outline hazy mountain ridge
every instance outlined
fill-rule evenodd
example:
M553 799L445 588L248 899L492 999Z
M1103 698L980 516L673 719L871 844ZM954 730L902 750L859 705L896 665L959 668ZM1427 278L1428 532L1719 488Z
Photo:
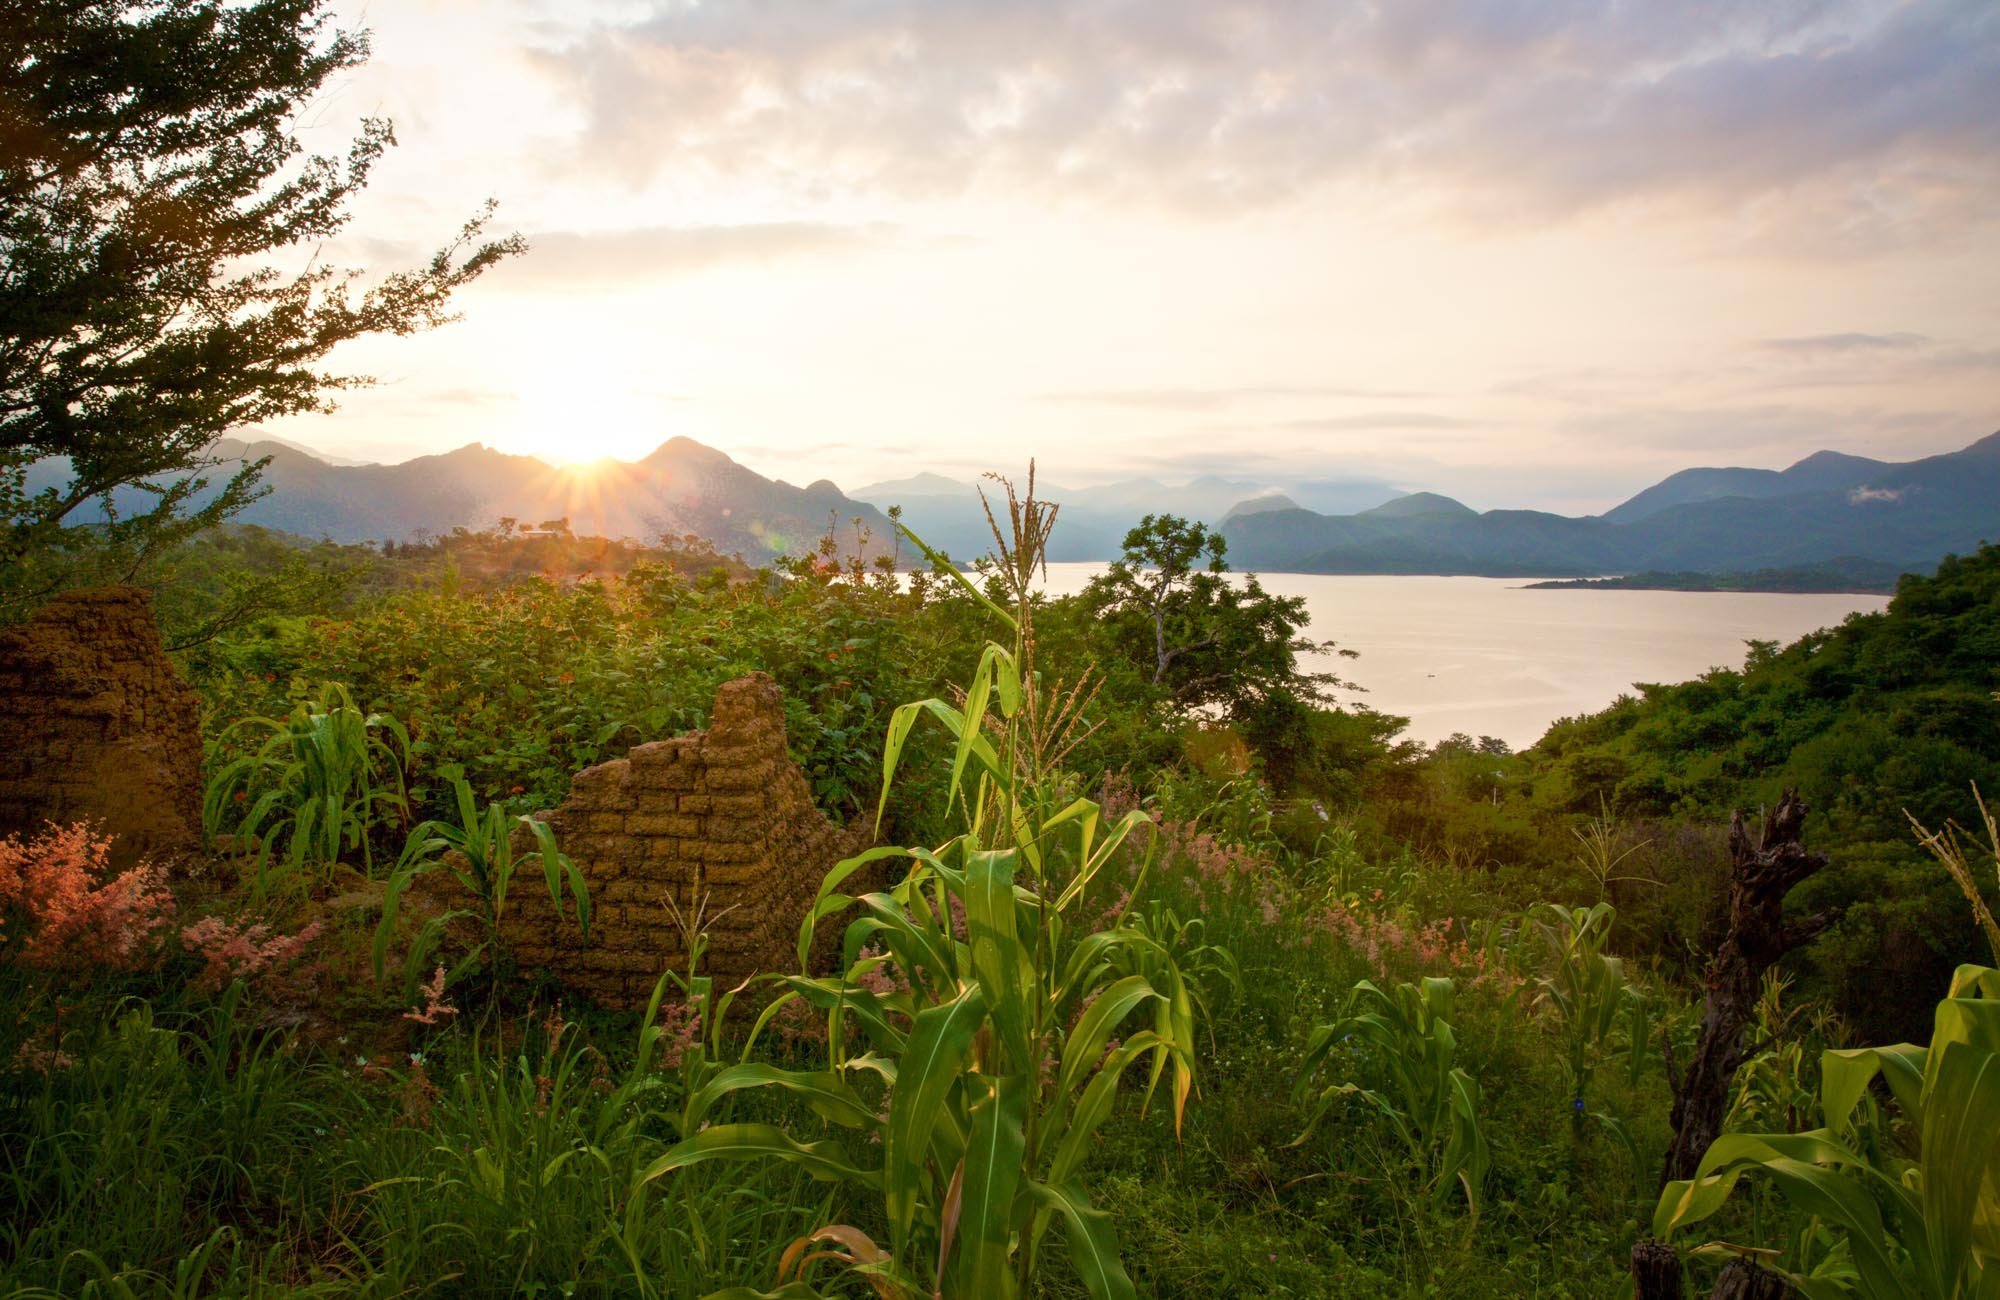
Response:
M1823 450L1783 470L1707 467L1677 472L1599 517L1573 517L1535 510L1476 510L1435 492L1401 492L1381 482L1316 479L1270 485L1208 475L1181 486L1136 479L1074 490L1042 484L1038 492L1063 507L1049 558L1098 562L1116 557L1125 533L1147 513L1172 513L1213 523L1229 541L1231 562L1237 568L1301 572L1565 577L1618 573L1739 573L1852 559L1927 571L1945 552L1968 552L2000 531L2000 432L1956 452L1895 464ZM641 460L558 467L476 444L395 464L336 464L295 444L257 436L216 445L225 462L268 456L267 495L239 515L240 522L336 541L395 540L491 525L506 516L527 524L563 518L576 533L645 540L693 534L753 562L812 548L833 521L848 546L858 516L876 554L894 547L894 531L878 506L902 505L904 522L933 547L967 561L993 544L976 485L927 472L846 492L823 478L801 487L757 474L717 449L677 436ZM66 465L47 461L30 467L29 491L66 483ZM115 499L123 513L144 509L150 499L129 490ZM218 484L232 465L210 474Z
M508 516L526 525L565 518L576 534L647 541L693 534L754 563L811 550L833 522L844 546L852 550L852 521L858 517L869 534L869 556L893 548L893 530L882 514L821 479L804 488L758 475L714 448L677 436L638 462L604 459L591 465L553 467L536 458L501 452L477 443L391 465L334 465L291 444L265 439L220 441L214 451L225 463L208 475L218 487L239 461L270 457L262 482L271 490L235 518L287 533L342 542L412 539L418 535L487 528ZM29 490L67 482L67 465L48 461L32 468ZM148 497L121 492L114 501L123 513L145 508Z
M1365 510L1407 495L1402 489L1378 480L1307 479L1270 484L1206 474L1179 486L1148 479L1131 479L1078 489L1038 483L1038 496L1061 504L1059 524L1051 538L1048 559L1060 561L1099 561L1118 557L1124 536L1147 514L1171 514L1217 524L1234 511L1272 509L1271 499L1281 494L1289 505L1332 513ZM994 542L978 494L983 485L992 499L997 485L960 481L926 471L904 479L869 484L852 490L849 496L885 509L900 505L903 521L932 547L967 561L988 551Z
M1822 450L1781 471L1741 468L1694 468L1677 472L1604 514L1604 518L1619 523L1633 522L1676 506L1733 497L1756 499L1827 490L1847 490L1867 482L1870 477L1893 466L1889 463Z
M1820 452L1785 470L1699 469L1673 475L1600 517L1574 518L1535 511L1401 513L1392 507L1350 516L1330 516L1302 510L1236 516L1222 527L1239 567L1330 573L1456 573L1495 576L1564 576L1643 571L1716 572L1813 565L1845 557L1927 570L1946 552L1966 553L2000 533L2000 432L1955 452L1899 464Z

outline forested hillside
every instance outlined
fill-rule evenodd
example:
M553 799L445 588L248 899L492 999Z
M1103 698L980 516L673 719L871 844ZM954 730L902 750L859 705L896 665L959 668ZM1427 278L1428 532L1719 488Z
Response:
M1649 686L1602 712L1557 723L1530 751L1491 764L1492 776L1464 787L1449 813L1423 823L1442 843L1503 860L1541 854L1553 862L1573 856L1566 834L1544 837L1551 820L1601 814L1628 826L1626 844L1671 837L1657 828L1674 823L1719 824L1732 808L1756 808L1794 787L1816 814L1810 841L1833 856L1833 867L1800 893L1800 908L1839 908L1843 919L1813 950L1814 967L1845 1010L1876 1030L1920 1034L1924 997L1902 998L1902 991L1930 989L1955 964L1977 956L1976 937L1963 924L1963 899L1912 837L1911 817L1931 829L1975 819L1972 786L2000 792L2000 550L1986 547L1969 556L1947 558L1931 578L1906 577L1886 611L1860 615L1787 646L1754 643L1742 668L1712 672L1690 682ZM1661 891L1631 882L1619 894L1639 905ZM1447 745L1431 765L1438 773L1466 763Z

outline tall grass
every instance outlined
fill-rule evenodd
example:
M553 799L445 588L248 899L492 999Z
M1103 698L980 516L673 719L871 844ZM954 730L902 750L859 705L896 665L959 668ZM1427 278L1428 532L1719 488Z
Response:
M107 1020L80 1019L62 1048L69 1062L61 1069L16 1072L7 1082L4 1142L0 1142L1 1278L10 1288L66 1294L248 1294L259 1276L299 1249L302 1226L289 1208L326 1175L321 1148L333 1114L314 1074L291 1061L283 1036L251 1028L241 1013L241 986L236 986L200 1019L178 1028L162 1023L147 1003L129 1002Z
M1305 1094L1316 1072L1339 1054L1362 1082L1344 1081L1326 1086L1318 1096L1310 1123L1319 1124L1337 1096L1356 1095L1386 1119L1410 1156L1428 1174L1428 1191L1441 1203L1455 1187L1462 1189L1466 1204L1476 1213L1492 1158L1480 1116L1480 1084L1457 1063L1457 1036L1450 1023L1454 988L1450 979L1427 977L1417 984L1403 983L1388 993L1365 979L1352 989L1346 1017L1316 1030L1308 1043L1296 1090Z

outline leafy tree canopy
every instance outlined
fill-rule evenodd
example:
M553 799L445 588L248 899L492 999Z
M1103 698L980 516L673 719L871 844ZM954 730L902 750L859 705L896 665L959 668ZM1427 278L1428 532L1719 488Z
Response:
M394 137L386 119L367 119L343 159L306 154L295 132L299 116L329 79L366 58L365 36L333 28L325 0L0 0L0 613L16 612L66 584L135 575L159 550L234 513L257 497L261 461L237 468L216 492L207 490L216 440L228 430L329 405L330 393L367 381L321 368L332 348L364 333L405 334L445 322L450 293L523 245L519 238L484 239L490 203L424 266L361 283L361 272L320 262L316 248L347 224L347 206ZM31 492L27 467L60 457L68 482ZM79 524L74 517L90 502L110 521Z
M1309 621L1304 598L1275 596L1265 591L1254 574L1230 580L1224 538L1201 523L1167 515L1149 515L1124 538L1122 557L1086 588L1085 600L1100 616L1115 644L1182 711L1216 709L1236 717L1275 694L1289 694L1304 700L1323 701L1339 681L1334 674L1302 670L1298 655L1330 651L1333 644L1310 641L1299 634Z

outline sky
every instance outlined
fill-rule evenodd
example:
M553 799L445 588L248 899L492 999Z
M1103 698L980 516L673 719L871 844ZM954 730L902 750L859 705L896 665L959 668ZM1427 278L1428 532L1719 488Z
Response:
M1376 478L1493 507L1597 512L1687 465L1783 466L1822 447L1895 460L1954 450L2000 427L2000 10L1994 0L1265 0L335 0L340 23L372 31L372 59L332 84L302 119L309 147L338 153L364 114L391 117L398 141L325 256L376 274L419 264L489 198L532 248L460 293L461 320L428 335L356 341L332 360L376 384L270 430L340 456L389 462L474 442L557 461L639 457L676 434L706 442L770 477L855 485L927 470L963 477L1037 461L1044 480Z

